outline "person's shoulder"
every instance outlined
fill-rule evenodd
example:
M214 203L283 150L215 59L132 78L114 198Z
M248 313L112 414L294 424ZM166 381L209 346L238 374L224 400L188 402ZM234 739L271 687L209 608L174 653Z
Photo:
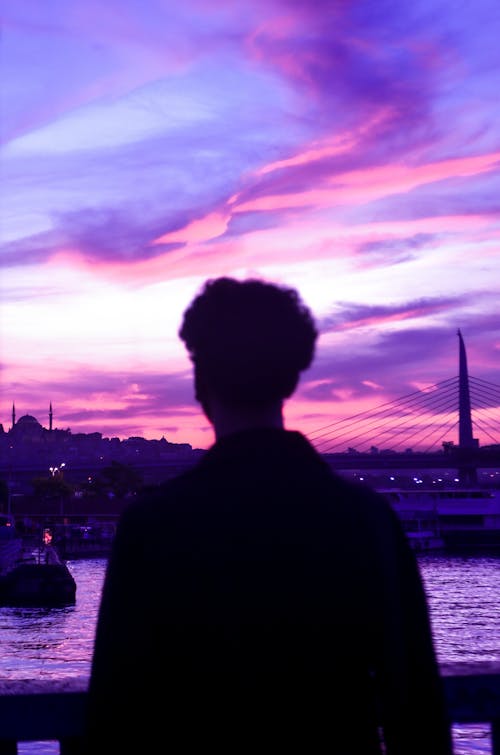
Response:
M157 518L164 518L169 515L175 515L175 512L181 510L185 501L191 497L193 493L201 487L199 463L191 468L170 479L156 485L149 486L141 491L122 513L121 522L131 526L141 521L146 521L151 525Z
M373 487L367 484L353 480L347 479L334 472L332 472L336 479L336 483L339 489L347 495L349 495L361 501L368 501L373 504L385 507L389 505L389 502L387 498Z
M331 474L337 499L343 500L350 508L364 511L372 518L380 519L388 517L392 519L395 513L389 500L383 494L367 484L360 482L346 479L332 470Z
M312 471L311 479L314 483L317 490L322 490L326 492L331 502L335 504L336 508L346 508L353 512L366 512L367 517L382 519L385 515L391 518L394 513L392 506L387 498L373 487L360 481L348 479L339 472L331 467L326 458L317 451L306 437L297 432L289 432L288 435L302 459Z

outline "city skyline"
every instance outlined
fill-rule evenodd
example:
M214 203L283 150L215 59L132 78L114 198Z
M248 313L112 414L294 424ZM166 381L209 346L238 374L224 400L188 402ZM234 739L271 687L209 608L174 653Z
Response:
M399 452L419 451L424 453L445 451L454 445L463 448L490 447L500 447L500 386L468 374L465 344L459 331L460 368L458 376L373 407L360 414L338 419L309 433L309 438L320 453L392 451ZM0 427L6 436L23 424L23 435L33 433L38 437L36 426L46 434L84 434L81 430L74 433L70 427L63 428L54 426L53 402L49 402L46 416L48 420L47 427L35 415L17 412L14 402L11 410L10 427L0 422ZM144 441L144 436L130 436L121 439L113 435L113 440L131 440L138 437ZM87 434L105 436L97 427ZM158 441L159 437L146 439ZM167 440L163 434L161 440Z
M492 0L457 7L451 0L419 0L415 3L243 1L237 5L221 0L91 2L55 0L49 5L22 0L3 9L2 63L0 309L2 424L8 429L12 402L19 413L45 418L49 401L55 406L55 423L74 432L101 432L108 437L162 438L204 449L213 441L212 429L195 402L190 362L177 335L183 312L206 279L224 275L264 278L297 288L317 320L320 333L315 362L284 409L287 427L310 433L324 425L451 378L458 374L458 328L465 339L470 373L497 386L500 382L499 260L500 104L498 100L500 7Z

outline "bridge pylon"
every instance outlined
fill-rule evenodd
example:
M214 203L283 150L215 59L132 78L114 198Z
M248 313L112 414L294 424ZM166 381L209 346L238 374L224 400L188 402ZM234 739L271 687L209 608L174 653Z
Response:
M460 329L458 329L457 333L459 340L459 436L458 451L459 465L458 472L461 483L466 485L477 483L477 469L475 457L476 457L475 451L478 447L478 442L473 436L469 382L466 351L464 341Z

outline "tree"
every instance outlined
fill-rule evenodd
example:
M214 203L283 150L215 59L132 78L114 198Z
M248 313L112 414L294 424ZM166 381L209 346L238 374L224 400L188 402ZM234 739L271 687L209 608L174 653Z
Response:
M134 494L143 487L143 478L140 472L130 465L112 461L110 465L102 469L97 478L95 486L119 498L123 498L127 495Z
M32 485L34 489L34 493L37 498L44 499L53 498L66 499L70 497L73 492L73 487L60 476L52 476L48 477L33 478Z

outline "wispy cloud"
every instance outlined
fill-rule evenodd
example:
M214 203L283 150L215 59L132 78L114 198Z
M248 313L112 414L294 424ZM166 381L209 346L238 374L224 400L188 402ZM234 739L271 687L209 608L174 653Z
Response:
M0 266L3 418L7 423L10 399L35 414L56 398L60 420L79 428L161 437L161 427L172 428L173 439L208 444L212 432L193 399L189 364L176 335L183 309L207 277L257 275L298 287L322 327L317 358L286 413L293 423L307 430L331 416L448 376L456 369L455 329L464 329L474 371L497 383L500 334L498 319L500 232L499 44L500 10L495 0L481 0L457 9L451 0L331 2L327 0L219 0L75 2L22 0L3 9L0 170L2 174Z

